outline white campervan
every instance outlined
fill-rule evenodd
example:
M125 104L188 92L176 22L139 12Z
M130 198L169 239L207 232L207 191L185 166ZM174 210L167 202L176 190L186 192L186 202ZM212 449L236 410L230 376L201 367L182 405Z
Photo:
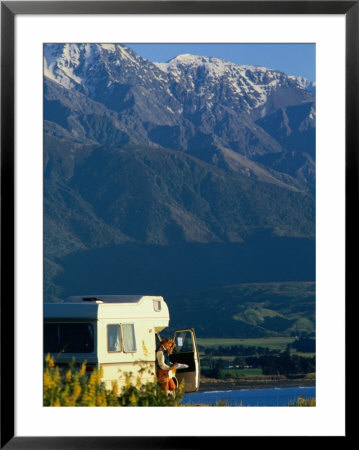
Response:
M127 374L131 373L134 377L141 376L142 383L155 380L155 353L160 337L159 333L169 325L169 309L162 296L113 295L70 296L62 303L44 303L44 355L51 354L59 366L67 365L74 359L77 364L87 360L87 370L103 367L103 380L109 389L116 380L120 388L124 384ZM189 366L176 371L176 377L179 383L184 379L184 392L197 392L199 385L199 359L194 329L176 330L173 338L177 344L170 360Z

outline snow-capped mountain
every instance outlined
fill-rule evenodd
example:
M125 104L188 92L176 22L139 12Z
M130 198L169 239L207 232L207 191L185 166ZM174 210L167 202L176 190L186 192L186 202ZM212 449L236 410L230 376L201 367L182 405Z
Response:
M110 88L112 84L121 81L121 75L126 74L126 81L131 70L138 70L144 61L141 57L130 50L121 45L109 44L52 44L44 46L44 75L69 89L71 88L91 92L95 86L106 83L106 87Z
M227 61L216 58L186 54L180 55L166 63L156 63L156 65L178 83L184 86L189 96L194 95L198 98L198 107L203 106L200 100L204 100L206 107L211 109L220 101L222 105L228 105L238 112L247 112L253 117L263 116L280 107L303 102L312 97L307 93L310 82L302 77L287 76L281 72L261 67L254 66L236 65ZM284 99L275 95L278 90L282 91L286 90L291 93L290 98Z
M156 123L172 123L169 112L173 115L171 107L178 113L178 105L167 91L167 79L157 67L148 61L142 58L130 49L118 44L63 44L49 47L45 46L44 57L44 72L45 76L66 88L80 92L92 99L101 103L118 112L132 108L138 111L143 121L150 120L148 114L151 109L151 116L156 117ZM167 106L166 119L162 118L164 102Z
M241 66L214 58L189 55L181 55L166 63L151 63L123 45L115 44L60 44L44 46L44 73L46 78L66 89L83 95L88 99L101 104L117 115L118 127L127 132L130 140L138 144L159 146L187 152L208 161L215 160L214 150L222 147L249 157L258 154L275 153L281 151L281 147L267 131L255 124L254 120L265 117L278 109L314 101L314 96L305 86L305 81L300 77L289 77L280 72L259 67ZM63 102L59 91L58 102Z
M177 114L182 111L176 100L183 104L184 92L187 97L194 96L197 100L188 111L196 112L205 106L209 110L220 103L224 105L229 104L236 111L262 117L278 108L301 103L312 100L313 83L300 76L288 76L281 72L262 67L238 65L216 58L186 54L180 55L166 63L151 63L138 55L130 49L120 44L62 44L44 46L44 72L46 76L68 89L75 89L85 93L93 98L102 99L112 95L118 86L135 84L138 90L144 90L148 93L162 91L162 95L168 96L167 101L177 106L173 111Z

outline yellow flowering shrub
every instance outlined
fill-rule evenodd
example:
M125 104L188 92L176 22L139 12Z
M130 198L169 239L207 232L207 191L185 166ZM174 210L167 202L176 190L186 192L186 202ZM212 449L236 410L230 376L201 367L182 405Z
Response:
M297 401L291 403L287 406L292 406L309 407L316 406L316 399L314 398L299 397L297 400Z
M90 375L86 374L86 363L82 364L80 370L75 367L74 361L64 371L55 365L54 359L48 354L45 359L45 363L43 379L43 400L44 406L178 406L182 399L183 393L183 388L181 385L176 392L176 397L166 395L161 389L158 383L151 383L141 384L141 374L136 379L130 374L126 374L126 383L120 392L116 382L114 382L110 390L106 389L105 385L102 381L103 374L101 369L92 371Z

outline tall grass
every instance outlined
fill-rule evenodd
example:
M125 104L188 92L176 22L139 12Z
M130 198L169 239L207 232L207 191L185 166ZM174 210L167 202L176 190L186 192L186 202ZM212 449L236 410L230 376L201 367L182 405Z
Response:
M125 385L120 391L116 382L113 383L111 389L106 389L102 379L103 376L102 369L94 370L90 375L86 374L86 363L83 363L80 368L76 368L74 363L71 364L64 370L55 365L54 359L48 354L45 360L43 391L43 402L44 406L178 406L182 400L183 394L183 385L176 392L176 396L168 395L161 389L158 383L152 382L142 384L140 374L135 378L130 374L126 374L126 380Z

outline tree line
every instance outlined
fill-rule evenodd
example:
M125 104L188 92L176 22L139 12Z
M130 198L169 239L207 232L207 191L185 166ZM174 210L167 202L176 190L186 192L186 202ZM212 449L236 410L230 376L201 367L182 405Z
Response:
M282 352L278 349L271 350L267 347L257 346L247 346L239 345L225 346L207 347L199 345L198 348L200 352L204 353L205 356L250 356L257 355L255 356L264 355L278 355ZM308 353L315 353L316 347L316 342L315 338L311 337L301 337L296 339L293 343L287 345L287 350L294 349L299 352Z
M207 356L239 356L262 355L270 355L279 354L280 350L276 349L271 351L268 347L236 345L230 346L206 347L198 345L198 349L199 351L204 353L206 357Z
M242 368L246 367L262 369L263 375L283 375L289 378L293 376L302 375L315 372L316 363L315 361L315 357L305 357L297 355L291 355L287 349L286 351L275 354L263 354L259 356L249 356L245 358L235 358L231 363L237 368ZM231 376L226 369L228 362L224 359L216 359L207 368L203 363L202 374L205 376L220 379L227 378ZM235 378L235 371L233 371L233 375Z

